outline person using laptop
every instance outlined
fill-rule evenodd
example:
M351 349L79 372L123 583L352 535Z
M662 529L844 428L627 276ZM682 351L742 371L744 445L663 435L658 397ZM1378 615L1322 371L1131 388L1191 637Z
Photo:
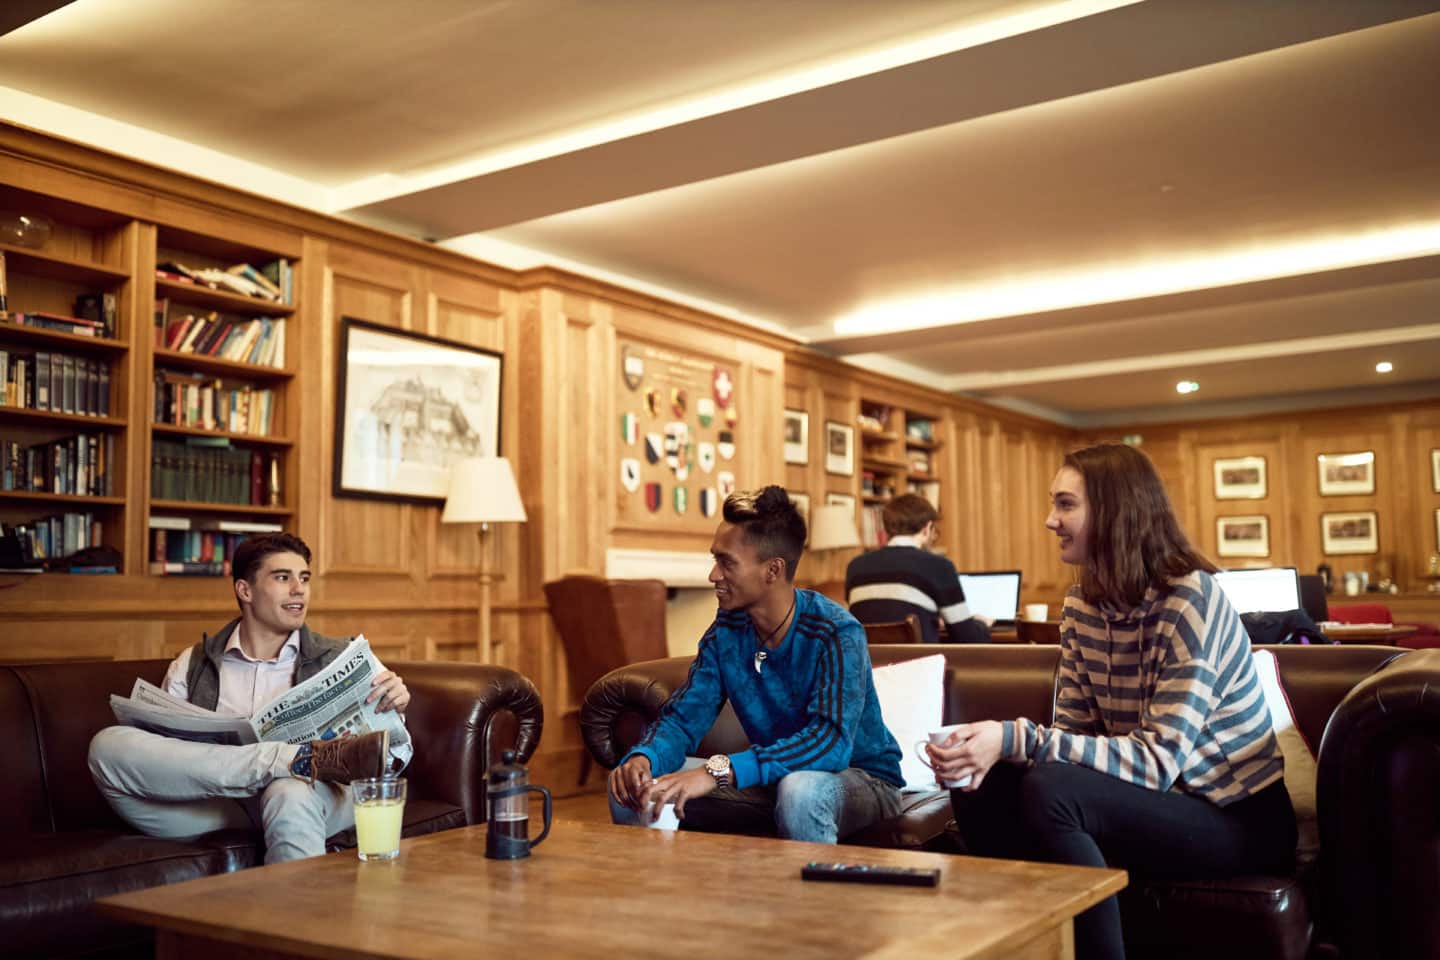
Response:
M921 623L923 643L939 643L938 625L943 622L948 643L990 642L990 620L970 611L956 569L949 559L931 551L939 539L936 508L923 496L907 494L894 497L883 507L882 520L888 539L886 546L862 554L850 562L846 575L846 597L851 613L862 623L882 623L904 620L907 615L918 614Z
M1090 446L1067 457L1051 485L1052 508L1045 525L1057 536L1060 560L1080 568L1078 585L1069 590L1062 613L1060 674L1053 725L1027 718L962 725L943 745L927 747L940 781L972 777L968 786L951 792L956 823L970 854L1127 869L1133 885L1144 878L1189 879L1245 873L1287 873L1292 869L1298 830L1283 778L1283 761L1241 621L1212 576L1217 568L1190 545L1174 514L1162 483L1148 457L1127 445ZM1120 909L1112 896L1074 919L1077 958L1123 958Z
M702 639L686 680L663 705L656 720L609 776L611 820L631 826L651 821L670 802L685 829L780 836L787 839L834 843L900 811L900 747L883 723L863 628L844 608L815 591L796 589L793 580L806 538L806 524L783 488L771 485L758 493L736 493L727 498L711 550L715 562L709 575L720 609ZM739 754L691 757L728 700L752 746Z

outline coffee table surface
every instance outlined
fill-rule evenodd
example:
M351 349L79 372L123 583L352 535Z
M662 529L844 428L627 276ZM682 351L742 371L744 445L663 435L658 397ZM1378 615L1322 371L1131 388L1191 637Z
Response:
M1125 886L1125 872L935 854L557 821L549 837L527 860L497 861L484 858L484 824L403 841L401 858L395 863L362 863L350 852L264 867L109 897L98 902L100 911L118 918L160 929L158 955L253 956L468 958L497 947L532 957L634 956L733 957L769 955L778 950L788 957L945 955L951 957L1069 956L1069 917ZM937 889L801 881L800 868L812 859L941 868Z

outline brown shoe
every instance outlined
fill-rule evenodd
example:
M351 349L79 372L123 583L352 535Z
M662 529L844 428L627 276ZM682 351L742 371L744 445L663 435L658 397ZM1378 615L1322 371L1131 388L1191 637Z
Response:
M383 730L360 735L353 735L327 740L311 741L311 781L347 783L353 780L382 777L390 767L389 731Z

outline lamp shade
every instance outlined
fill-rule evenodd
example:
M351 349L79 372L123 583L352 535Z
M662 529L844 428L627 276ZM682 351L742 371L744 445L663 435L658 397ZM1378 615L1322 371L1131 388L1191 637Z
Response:
M510 464L506 458L477 458L461 461L452 467L448 494L441 520L445 523L523 522L527 517Z
M812 513L810 532L810 548L815 550L834 549L858 546L860 542L854 518L854 508L837 504L828 504L815 507Z

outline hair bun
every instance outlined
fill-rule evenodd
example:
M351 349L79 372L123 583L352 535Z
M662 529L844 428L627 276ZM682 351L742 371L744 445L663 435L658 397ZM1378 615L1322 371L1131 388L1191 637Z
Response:
M791 501L784 487L777 485L767 485L756 498L755 503L757 511L763 514L772 513L790 506Z

